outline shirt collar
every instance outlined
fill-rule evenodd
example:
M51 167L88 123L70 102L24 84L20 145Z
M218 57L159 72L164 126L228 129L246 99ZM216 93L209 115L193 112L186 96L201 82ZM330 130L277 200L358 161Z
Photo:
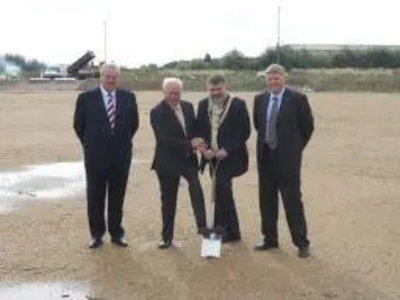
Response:
M179 101L180 102L176 105L175 110L179 113L183 112L182 111L181 102Z
M181 110L182 110L182 105L181 105L182 103L180 99L179 101L175 107L174 107L168 103L168 102L165 98L161 101L163 101L164 105L174 111Z
M105 89L104 88L101 84L100 87L103 97L107 98L109 94L109 92ZM111 94L115 99L116 92L115 88L111 93Z
M271 91L270 96L271 99L275 97L276 97L280 100L281 100L285 91L285 87L283 87L281 91L277 94L272 93Z

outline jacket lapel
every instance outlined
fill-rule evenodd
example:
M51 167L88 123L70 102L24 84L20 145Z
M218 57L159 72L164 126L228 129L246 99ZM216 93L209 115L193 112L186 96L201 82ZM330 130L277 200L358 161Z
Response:
M262 123L261 123L262 125L263 133L267 132L266 131L267 116L269 103L270 99L270 94L269 92L265 92L263 96L262 107L261 119ZM264 137L265 134L263 134Z
M117 89L116 88L115 97L116 97L115 101L116 107L115 126L115 130L117 130L122 114L123 110L125 107L125 99L123 93L121 93L121 90Z
M189 137L191 136L191 132L192 128L191 127L190 116L189 107L182 102L181 105L183 115L185 123L186 136ZM183 129L182 130L183 132Z
M98 102L99 112L103 117L105 123L106 121L107 127L111 132L111 128L107 112L107 108L105 102L101 88L99 87L96 91L97 96L99 101Z
M277 126L281 121L282 117L286 112L290 103L290 90L287 88L285 88L284 94L283 94L277 118Z
M183 129L173 110L164 99L163 105L165 114L165 116L167 119L169 124L174 127L175 130L179 130L182 136L185 136L184 130ZM186 116L185 115L183 106L181 106L184 117ZM186 122L186 118L185 118L185 122Z
M230 94L229 97L227 100L226 106L224 111L221 117L220 128L221 128L228 116L231 109L232 103L233 105L233 99L234 99Z
M99 106L101 109L104 115L106 116L106 117L108 121L107 110L104 99L102 91L100 87L98 89L97 87L96 93L99 100Z

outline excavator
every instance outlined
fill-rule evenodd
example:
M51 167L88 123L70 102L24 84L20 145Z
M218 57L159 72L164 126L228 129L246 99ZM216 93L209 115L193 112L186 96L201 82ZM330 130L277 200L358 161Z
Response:
M94 51L88 51L80 57L66 68L56 67L49 67L42 73L41 77L45 79L50 79L52 80L58 78L74 78L78 80L83 80L89 78L99 78L100 76L99 67L95 67L92 61L95 57Z
M79 80L82 80L88 78L99 78L100 74L99 70L95 68L93 64L88 64L95 58L95 54L91 51L87 51L86 53L68 67L67 70L68 74L73 77Z

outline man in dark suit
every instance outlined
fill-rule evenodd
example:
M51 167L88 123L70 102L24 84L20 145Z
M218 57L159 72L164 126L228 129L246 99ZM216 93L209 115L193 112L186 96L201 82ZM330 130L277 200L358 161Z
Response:
M307 236L307 227L301 195L300 182L300 171L303 151L310 139L314 129L314 121L311 109L306 96L285 86L286 72L282 66L273 63L266 71L266 81L270 91L255 96L253 116L254 126L258 133L257 138L257 155L259 179L259 197L262 222L262 232L264 236L263 242L254 248L259 251L273 249L278 247L278 232L277 228L278 214L278 190L281 195L286 214L287 221L294 245L299 249L299 256L303 258L310 256L310 243Z
M162 219L163 223L162 236L162 241L159 246L160 249L166 249L171 247L174 234L174 228L178 191L181 175L187 180L189 185L189 192L199 234L207 234L205 207L204 198L198 175L198 160L196 154L196 150L201 146L202 141L195 137L195 112L192 104L181 99L182 88L182 83L180 79L176 78L166 78L163 83L164 99L151 110L150 116L150 120L154 133L156 141L155 153L152 168L157 174L160 186L162 209Z
M207 163L210 163L212 167L216 166L217 161L220 161L216 174L216 196L214 226L216 231L222 231L223 235L223 242L233 242L241 240L241 234L238 217L233 195L232 186L232 178L239 177L248 171L248 150L246 144L251 132L250 121L249 115L245 101L229 94L226 90L226 82L224 76L220 75L210 76L207 83L208 98L201 100L198 107L197 126L198 132L198 136L204 140L207 148L203 147L201 167L203 171Z
M132 151L132 140L139 126L138 110L135 95L130 92L117 88L120 71L115 65L103 65L101 69L101 83L100 87L81 93L77 99L73 125L76 133L83 147L87 186L88 215L90 231L92 239L89 248L94 249L101 247L103 243L102 238L106 230L106 224L104 216L105 210L105 197L107 191L108 199L108 227L112 243L117 246L123 247L127 246L122 225L123 206L127 182L131 163Z

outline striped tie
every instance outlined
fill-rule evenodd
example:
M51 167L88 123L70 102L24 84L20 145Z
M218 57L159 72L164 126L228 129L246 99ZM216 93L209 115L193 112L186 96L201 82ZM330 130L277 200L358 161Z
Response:
M109 92L107 98L107 113L109 120L111 129L114 130L115 124L115 115L116 111L115 102L114 98L111 92Z

